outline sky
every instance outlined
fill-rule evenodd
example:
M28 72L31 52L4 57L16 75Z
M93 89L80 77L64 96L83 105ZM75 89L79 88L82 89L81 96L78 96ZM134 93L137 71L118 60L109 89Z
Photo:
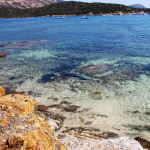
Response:
M74 1L88 2L96 2L109 3L113 3L127 5L127 6L130 5L136 4L140 4L147 8L150 8L150 0L76 0Z

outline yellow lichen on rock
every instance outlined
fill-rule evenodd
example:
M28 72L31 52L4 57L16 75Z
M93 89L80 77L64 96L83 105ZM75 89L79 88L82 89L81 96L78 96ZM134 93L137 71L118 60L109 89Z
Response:
M0 97L4 96L5 94L5 89L0 86Z
M33 99L30 98L30 96L26 96L18 94L13 95L11 94L9 95L7 95L0 98L0 105L10 106L15 108L19 110L23 116L26 116L32 114L34 111L35 107L37 107L38 103Z
M6 125L10 123L5 119L1 117L0 118L0 122L1 124L0 125Z
M48 132L44 132L40 130L35 129L35 130L32 131L28 133L28 135L26 137L24 145L25 143L25 149L32 150L38 150L36 149L43 150L57 150L55 149L63 150L63 146L60 144L59 140L56 139L58 138L53 138L55 137L51 134L53 133Z
M33 125L34 123L35 127L40 128L38 129L40 130L36 129L28 133L26 137L25 144L26 149L31 150L36 150L38 148L40 150L55 150L57 149L62 150L66 150L66 146L65 148L59 141L58 138L53 135L53 131L50 127L50 126L45 119L45 118L34 116L32 118L27 121L27 123L31 124Z
M0 119L0 123L3 132L1 132L0 137L0 150L13 150L11 149L20 150L57 150L66 150L66 147L61 144L58 138L54 136L53 131L47 121L46 118L42 117L37 114L33 113L36 106L37 108L38 103L28 95L13 94L5 95L5 91L4 89L0 87L0 111L3 115L2 114L3 118L1 116ZM19 117L22 116L24 117Z
M53 132L50 126L47 122L48 121L42 121L37 118L39 117L33 117L34 121L33 124L34 122L35 129L33 129L26 133L15 133L9 137L3 145L1 149L2 150L12 150L8 147L13 147L14 149L18 149L18 148L22 150L57 150L67 150L67 148L61 144L58 138L53 135ZM24 127L22 126L17 126L16 129L24 129ZM29 123L30 125L30 122Z

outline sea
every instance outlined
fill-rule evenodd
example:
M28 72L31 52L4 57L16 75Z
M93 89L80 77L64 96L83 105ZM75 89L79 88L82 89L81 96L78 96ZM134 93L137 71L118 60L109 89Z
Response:
M150 15L116 15L112 16L108 15L106 16L88 16L88 19L82 19L82 16L70 16L60 19L56 17L42 17L18 18L0 19L0 53L7 53L6 57L0 59L0 85L9 91L23 92L38 101L38 105L50 106L49 110L57 114L66 116L62 124L61 131L70 128L82 128L97 129L101 131L108 131L113 132L121 136L129 136L134 137L139 136L144 138L150 140Z

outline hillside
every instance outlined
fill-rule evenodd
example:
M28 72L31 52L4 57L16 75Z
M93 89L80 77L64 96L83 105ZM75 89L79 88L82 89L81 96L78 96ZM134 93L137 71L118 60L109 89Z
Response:
M139 4L133 4L135 5L130 5L130 7L137 8L145 8L143 5Z
M8 7L0 7L0 18L5 18L24 17L35 17L42 16L65 15L81 15L85 14L90 15L97 15L106 14L104 15L111 14L117 15L128 14L144 14L144 13L148 14L150 13L150 9L146 9L132 8L127 6L116 4L95 3L87 3L71 1L69 2L64 2L52 4L43 7L37 8L23 9Z
M23 9L28 8L43 7L43 6L48 5L52 3L62 2L60 1L62 0L0 0L0 6L10 7L19 8Z

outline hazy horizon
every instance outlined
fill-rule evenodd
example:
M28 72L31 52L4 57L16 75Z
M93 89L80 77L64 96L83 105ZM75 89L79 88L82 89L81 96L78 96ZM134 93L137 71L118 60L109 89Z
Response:
M127 6L136 4L140 4L147 8L150 8L150 2L147 2L147 0L142 0L144 1L138 0L131 0L133 1L127 0L79 0L81 2L90 2L88 3L94 2L109 3L122 4ZM76 0L72 0L75 1L78 1ZM65 0L67 1L69 0L67 0ZM69 1L73 1L71 0Z

